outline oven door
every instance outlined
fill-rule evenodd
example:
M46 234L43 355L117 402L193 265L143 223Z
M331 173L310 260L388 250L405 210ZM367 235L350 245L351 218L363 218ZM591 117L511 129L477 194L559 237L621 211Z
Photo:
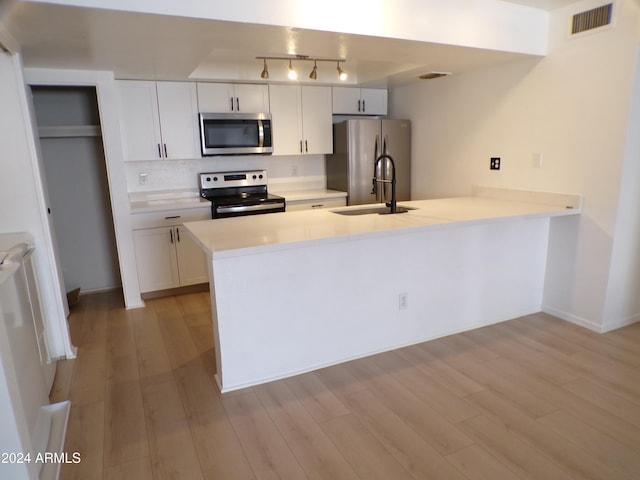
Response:
M220 201L212 200L212 218L222 218L263 214L281 212L285 212L285 203L284 198L271 195L269 197L258 200L253 199L249 200L245 199L235 201L231 201L227 198Z
M273 153L271 121L271 114L213 114L199 113L200 123L201 147L203 156L224 155L269 154Z

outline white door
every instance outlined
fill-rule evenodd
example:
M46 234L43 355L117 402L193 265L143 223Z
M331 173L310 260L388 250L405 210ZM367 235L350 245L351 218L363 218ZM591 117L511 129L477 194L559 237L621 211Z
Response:
M180 284L177 263L174 226L148 229L134 230L133 235L140 289L141 293L178 287Z
M332 102L331 87L317 86L301 86L302 108L302 122L304 137L304 154L328 154L333 152L332 108Z
M274 155L299 155L303 153L303 140L301 110L301 91L299 86L291 85L270 85L269 87L272 121L272 133L273 139Z
M156 86L155 82L149 81L116 81L116 88L118 93L120 116L120 120L123 126L124 140L126 152L126 160L131 161L161 159L162 155L161 147L162 143L158 109Z
M157 82L158 107L160 118L162 141L162 153L166 159L185 159L200 158L201 154L198 141L198 108L196 84L188 82Z
M220 113L231 112L234 105L234 89L232 84L216 83L197 83L198 108L200 112L207 113Z
M360 88L346 87L333 87L333 97L332 101L334 114L361 114Z
M191 238L184 230L183 226L175 226L175 233L177 256L180 284L182 286L204 283L208 282L208 275L207 260L206 256L202 250Z
M385 89L367 89L363 88L361 91L361 101L362 113L369 115L387 115L388 91Z
M269 112L269 93L267 85L234 84L234 90L235 94L237 111L241 113L265 113Z

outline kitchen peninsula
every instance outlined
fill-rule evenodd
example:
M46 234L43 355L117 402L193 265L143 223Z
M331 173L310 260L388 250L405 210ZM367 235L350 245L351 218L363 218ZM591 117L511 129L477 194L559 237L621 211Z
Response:
M223 393L387 350L541 311L551 218L575 216L581 212L581 196L483 187L469 197L401 202L410 211L393 215L343 215L365 207L360 206L326 210L291 212L185 223L186 228L207 255L217 367L216 378Z

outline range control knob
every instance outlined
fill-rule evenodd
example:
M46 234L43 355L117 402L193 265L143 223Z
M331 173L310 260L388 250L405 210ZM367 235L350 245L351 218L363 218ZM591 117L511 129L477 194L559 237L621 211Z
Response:
M211 181L211 177L206 177L205 180L206 182L210 182Z
M213 181L218 181L218 177L213 177Z
M252 176L253 180L256 180L257 176L255 174Z

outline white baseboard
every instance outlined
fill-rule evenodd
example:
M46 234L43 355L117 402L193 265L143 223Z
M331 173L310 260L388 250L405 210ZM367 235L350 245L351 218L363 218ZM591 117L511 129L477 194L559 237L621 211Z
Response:
M542 305L542 311L556 317L569 322L583 327L595 332L599 333L603 333L601 329L601 325L597 323L587 319L562 311L554 308L547 305Z
M635 323L640 322L640 314L638 314L625 318L601 324L554 308L547 305L542 305L542 311L566 321L581 326L597 333L606 333Z

